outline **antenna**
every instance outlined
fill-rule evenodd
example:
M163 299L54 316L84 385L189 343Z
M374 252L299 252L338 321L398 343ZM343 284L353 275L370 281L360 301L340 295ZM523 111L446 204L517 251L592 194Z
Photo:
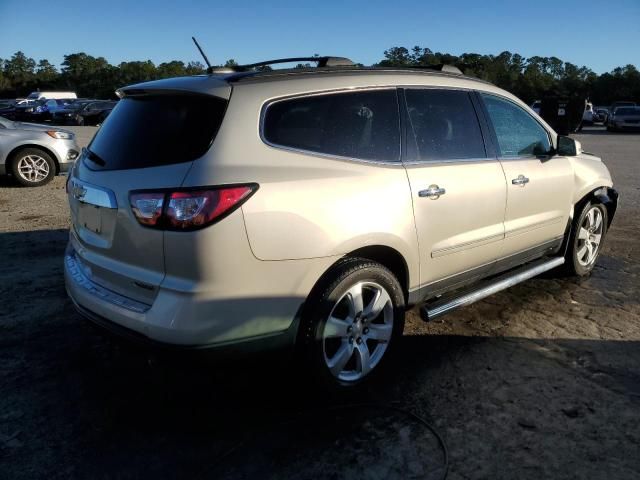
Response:
M206 55L200 46L198 42L195 37L192 36L192 39L198 49L204 60L207 65L208 69L210 70L212 67Z

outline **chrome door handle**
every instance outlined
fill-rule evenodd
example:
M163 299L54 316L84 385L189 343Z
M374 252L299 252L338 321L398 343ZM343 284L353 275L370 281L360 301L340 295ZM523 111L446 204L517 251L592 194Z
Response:
M442 194L443 196L446 192L445 188L441 188L437 185L433 184L426 189L418 192L419 197L427 197L433 200L438 199Z
M528 178L521 174L522 175L518 175L518 177L514 179L512 179L512 184L514 185L518 185L522 187L524 187L526 183L530 182L529 178Z

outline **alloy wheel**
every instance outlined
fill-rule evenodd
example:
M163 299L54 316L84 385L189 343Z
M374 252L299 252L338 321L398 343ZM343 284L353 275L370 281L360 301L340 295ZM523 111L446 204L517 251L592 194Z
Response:
M29 182L34 183L40 182L47 178L50 172L50 167L46 159L38 155L31 154L23 157L18 161L18 168L17 170L20 177Z
M587 266L594 262L597 256L603 233L603 214L599 207L593 206L585 216L578 232L578 243L576 251L577 259L580 265Z
M331 373L339 380L346 382L358 381L374 369L386 352L393 333L394 311L393 303L387 290L376 282L366 281L353 285L334 305L325 323L322 334L322 342L325 363Z

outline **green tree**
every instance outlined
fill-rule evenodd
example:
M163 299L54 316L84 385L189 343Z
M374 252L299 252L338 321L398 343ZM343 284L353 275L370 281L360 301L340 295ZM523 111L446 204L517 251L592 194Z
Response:
M38 84L43 84L52 85L58 78L58 72L54 65L53 65L46 59L41 59L38 63L35 74L35 78Z
M158 78L158 71L152 61L148 60L144 61L121 62L118 68L117 76L118 80L118 86L121 86L148 81Z
M187 65L185 69L185 73L188 75L197 75L202 74L206 72L206 67L201 62L197 61L190 61Z
M29 85L33 82L35 75L35 69L36 63L34 59L27 57L22 51L18 51L12 56L10 60L6 60L4 64L4 75L8 78L15 89L20 93L25 93Z
M76 91L80 96L89 97L113 97L115 87L118 83L117 78L118 71L117 67L111 66L104 57L94 57L82 52L65 55L61 70L61 77L62 83L66 88Z
M157 69L159 78L168 78L173 77L182 76L186 75L186 68L184 62L180 61L172 61L159 64Z
M1 58L0 59L0 93L5 92L11 89L12 85L9 79L5 74L4 72L5 60ZM0 94L0 97L4 97L5 95Z

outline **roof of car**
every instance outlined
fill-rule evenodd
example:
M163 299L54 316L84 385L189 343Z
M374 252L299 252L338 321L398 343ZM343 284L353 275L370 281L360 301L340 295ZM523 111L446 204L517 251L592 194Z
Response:
M243 66L228 69L216 68L209 73L191 76L174 77L125 86L117 90L116 94L121 98L148 94L150 92L188 92L212 95L228 100L234 85L249 85L295 81L304 83L316 81L328 88L334 79L338 83L344 83L344 79L358 77L357 83L367 83L370 76L372 84L389 83L380 77L388 77L392 84L403 84L419 83L439 84L441 79L443 84L457 84L462 87L466 84L485 85L492 90L498 88L491 83L477 78L465 76L458 69L445 71L431 67L367 67L350 65L326 66L325 67L260 70ZM399 82L394 82L397 75Z
M309 68L302 68L280 69L256 71L246 71L223 73L212 73L211 75L222 79L231 83L236 83L250 81L270 81L293 77L312 78L319 76L330 75L369 75L385 73L390 74L396 73L455 78L462 78L473 81L486 84L491 83L477 78L453 72L436 70L430 68L410 67L374 67L352 66L339 66L337 67Z

